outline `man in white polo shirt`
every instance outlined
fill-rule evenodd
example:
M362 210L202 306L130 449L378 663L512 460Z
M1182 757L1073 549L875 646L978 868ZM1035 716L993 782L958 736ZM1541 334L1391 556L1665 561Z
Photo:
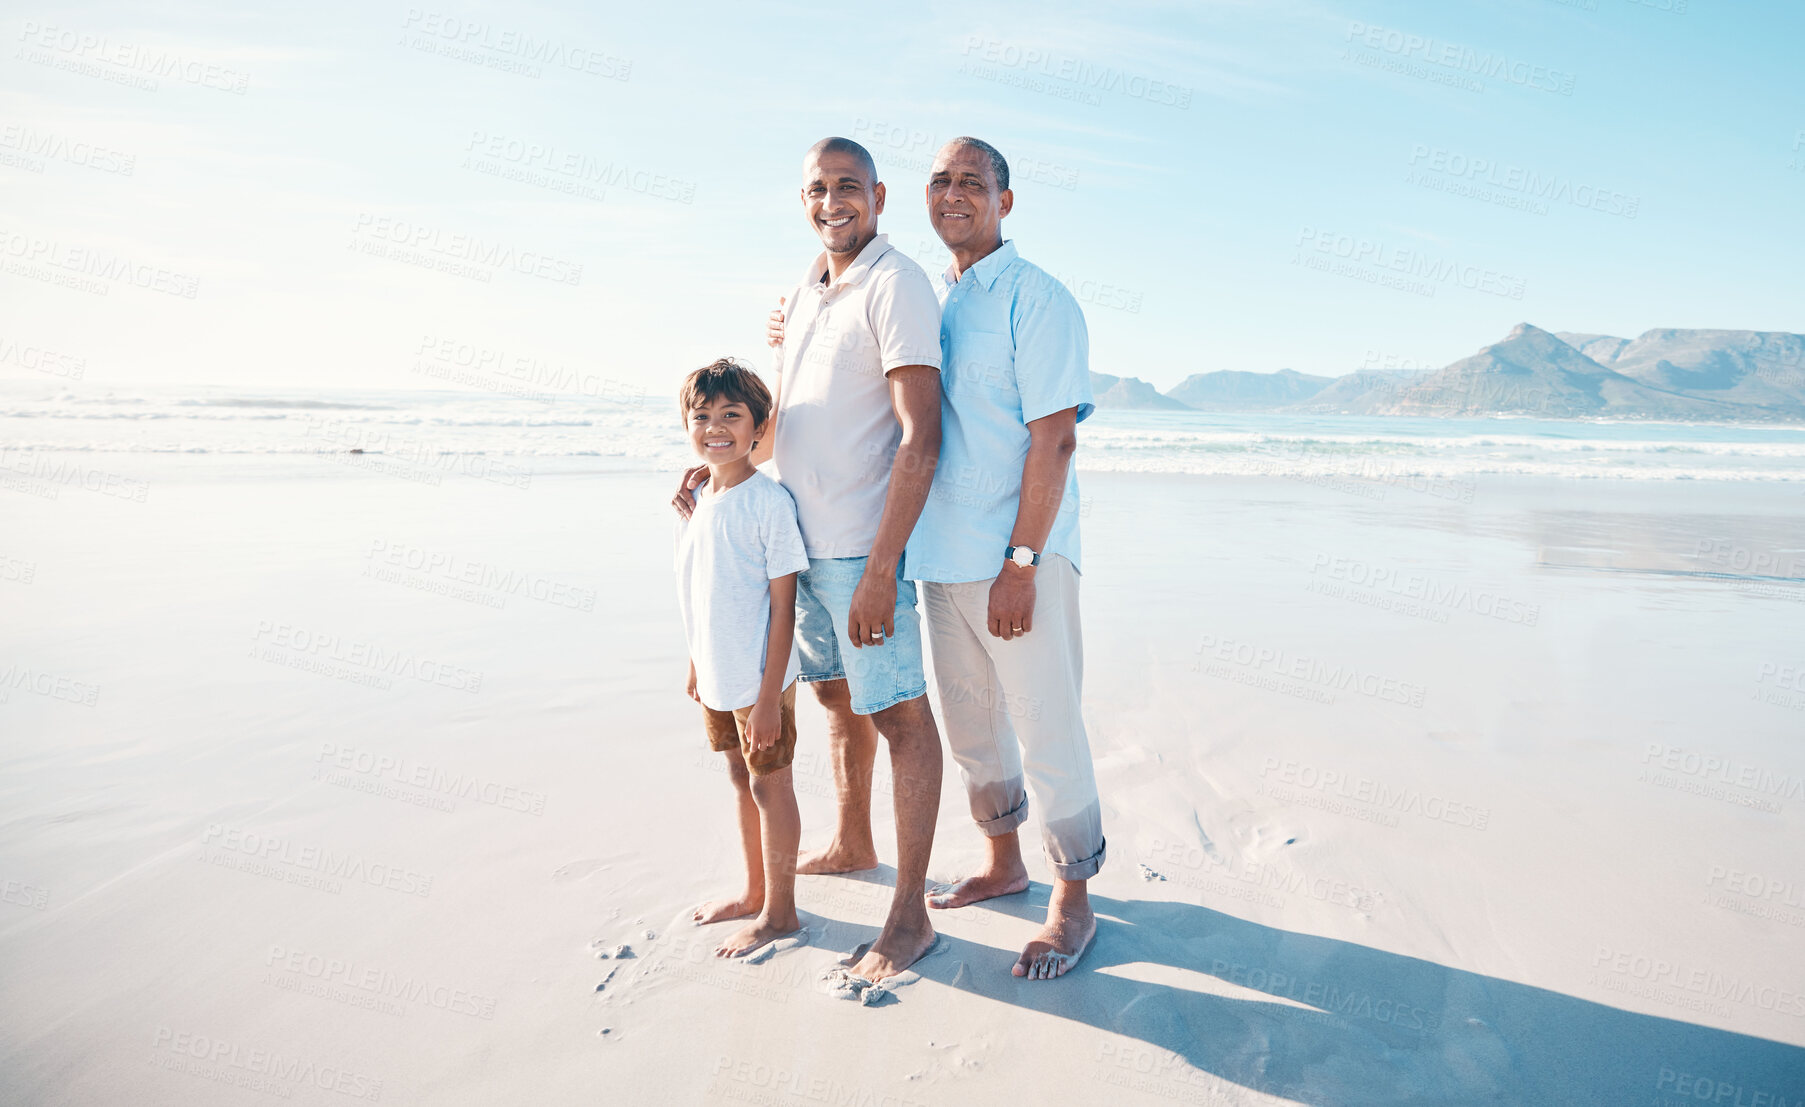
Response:
M803 682L811 684L829 716L830 748L842 802L835 837L828 847L799 859L802 873L840 872L873 867L878 863L870 829L869 794L878 733L891 748L898 856L895 894L883 932L849 964L851 975L871 984L900 972L929 951L935 939L922 896L938 805L943 762L938 731L928 703L914 582L905 578L904 549L928 494L940 445L940 316L938 300L924 271L876 232L886 193L867 150L846 138L817 141L805 157L802 196L805 217L825 247L787 299L786 340L777 348L776 422L754 464L774 456L778 478L794 499L810 568L798 575L796 635ZM681 489L674 505L687 516L691 498ZM696 487L705 471L686 474L685 489Z

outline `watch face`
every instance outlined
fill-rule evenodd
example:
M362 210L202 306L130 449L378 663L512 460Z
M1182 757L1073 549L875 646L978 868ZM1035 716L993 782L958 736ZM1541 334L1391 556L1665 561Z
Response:
M1013 553L1013 560L1019 567L1026 567L1032 564L1034 559L1034 553L1025 546L1015 546Z

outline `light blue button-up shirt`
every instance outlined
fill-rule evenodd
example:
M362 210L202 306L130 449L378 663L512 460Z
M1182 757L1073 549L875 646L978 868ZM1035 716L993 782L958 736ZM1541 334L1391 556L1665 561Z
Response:
M942 305L941 342L942 428L941 451L930 494L905 550L905 572L910 579L948 583L988 580L999 574L1019 510L1024 462L1031 439L1027 423L1073 407L1080 422L1095 409L1088 371L1088 333L1078 302L1061 282L1019 256L1013 241L1007 241L955 280L950 269L934 283ZM1075 464L1068 469L1061 505L1041 555L1060 554L1080 568L1079 497Z

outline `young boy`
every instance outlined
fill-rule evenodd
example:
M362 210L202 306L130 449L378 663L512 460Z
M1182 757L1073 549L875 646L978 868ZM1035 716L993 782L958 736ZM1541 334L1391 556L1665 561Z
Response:
M679 394L691 446L709 467L709 481L696 491L694 514L677 522L675 566L689 652L688 694L702 705L711 749L724 753L737 794L741 842L747 871L745 890L737 897L704 903L692 916L698 924L756 915L715 949L718 956L741 957L800 929L793 894L800 821L790 769L796 737L794 703L799 661L794 645L796 574L809 567L791 496L777 481L755 469L749 457L770 428L772 394L752 370L726 358L689 374Z

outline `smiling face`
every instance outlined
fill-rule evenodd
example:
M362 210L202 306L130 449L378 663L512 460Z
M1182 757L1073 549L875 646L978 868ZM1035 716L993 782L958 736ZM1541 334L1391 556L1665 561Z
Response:
M999 189L994 168L988 155L976 146L951 142L936 155L926 192L930 221L939 237L956 256L969 253L985 254L1001 244L1000 223L1013 207L1012 190Z
M829 149L810 155L805 162L801 196L805 215L829 254L856 256L877 234L877 216L883 212L885 189L855 154Z
M703 399L690 410L688 418L688 436L698 456L709 465L716 468L733 465L751 454L754 444L762 435L764 427L754 425L750 409L745 403L718 396L712 399Z

